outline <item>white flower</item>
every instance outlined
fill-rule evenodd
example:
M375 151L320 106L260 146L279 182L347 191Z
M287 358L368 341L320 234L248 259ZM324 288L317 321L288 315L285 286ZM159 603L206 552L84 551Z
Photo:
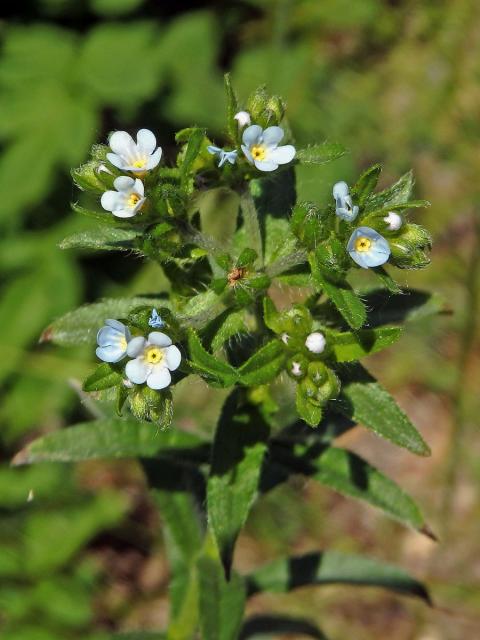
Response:
M130 134L124 131L118 131L113 133L110 137L109 144L113 152L107 154L107 159L116 167L122 170L130 171L138 175L142 175L146 172L156 167L160 162L162 150L159 146L156 150L156 139L154 133L147 129L140 129L137 134L137 140L136 144Z
M97 357L105 362L114 363L122 359L127 354L127 346L131 338L129 328L119 321L114 319L107 319L104 326L98 331L97 338L98 347L96 350Z
M322 333L318 332L313 332L307 336L305 343L306 348L313 353L318 354L322 353L324 350L326 345L326 341L325 337Z
M292 375L297 376L297 377L303 375L303 373L301 369L301 363L294 361L292 364L291 371Z
M246 111L239 111L239 112L235 114L234 119L237 120L239 128L243 128L245 126L250 125L251 121L251 119L250 114Z
M101 198L101 204L104 209L111 212L114 216L122 218L128 218L136 215L143 205L146 199L144 196L144 187L143 183L140 179L136 179L126 176L121 176L116 178L113 184L116 191L110 190L105 192Z
M336 208L336 215L342 219L351 222L357 217L359 210L358 206L353 206L352 198L349 193L349 188L346 182L340 181L335 184L333 188L333 196L335 200Z
M387 216L383 218L383 219L387 226L390 231L396 231L400 229L403 223L402 217L396 212L390 211Z
M134 359L127 363L125 373L129 380L135 384L145 384L152 389L159 390L169 386L171 379L170 371L176 370L181 363L181 354L178 348L172 344L172 341L165 333L154 331L149 334L148 339L140 336L132 339L128 344L127 355Z
M279 165L288 163L294 158L296 151L293 145L277 146L284 136L284 132L281 127L275 126L269 127L264 130L258 125L251 125L244 131L242 136L243 142L242 149L248 161L261 171L269 172L277 169Z

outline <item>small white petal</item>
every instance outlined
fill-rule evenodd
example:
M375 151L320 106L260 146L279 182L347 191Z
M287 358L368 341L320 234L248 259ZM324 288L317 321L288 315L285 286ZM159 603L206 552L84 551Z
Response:
M346 182L342 181L340 181L335 184L333 188L333 196L335 199L339 198L343 198L349 194L349 188Z
M113 211L112 210L112 214L116 217L121 218L130 218L135 216L137 212L137 210L135 209L130 208L126 209L117 209Z
M247 146L243 145L241 145L241 148L243 152L250 164L253 164L253 158Z
M234 119L238 121L238 125L240 128L250 124L251 120L250 114L246 111L239 111L239 112L235 114Z
M126 176L118 176L114 181L114 186L117 191L122 192L127 192L131 191L134 187L135 181L132 177Z
M159 390L168 387L171 382L171 375L167 367L159 365L153 367L151 372L146 381L148 387L152 389Z
M115 319L106 319L105 321L105 325L112 327L118 331L122 332L123 333L128 328L123 323Z
M268 160L262 161L254 160L254 163L257 168L261 171L268 172L272 171L278 168L279 165L275 162Z
M146 198L141 198L131 210L132 211L132 215L135 215L142 207L146 200Z
M129 156L133 151L135 144L130 134L124 131L116 131L110 136L109 143L110 147L114 153L123 156Z
M125 356L125 349L118 345L109 345L102 347L98 347L96 350L96 354L99 359L105 362L112 363L118 362L120 360Z
M145 167L145 169L149 170L154 168L159 164L162 154L162 148L158 147L156 151L148 158L147 163Z
M118 199L118 192L110 190L103 193L101 199L101 205L105 210L109 211L113 211L117 203Z
M170 370L175 370L179 367L182 358L180 350L173 344L165 349L165 353L166 361L167 365Z
M152 370L152 366L148 364L141 358L137 358L128 362L125 368L125 373L130 381L136 384L142 384L146 381Z
M267 146L276 147L284 136L284 132L282 128L277 126L271 126L263 131L263 141Z
M154 331L149 334L148 339L148 343L161 347L168 347L172 345L172 341L169 336L161 332Z
M259 125L252 125L247 127L243 133L242 139L244 144L248 147L250 147L259 141L263 131Z
M112 327L104 326L98 331L97 336L97 344L101 347L112 345L117 345L121 340L124 337L123 332L120 332Z
M106 156L109 162L114 166L118 168L123 169L125 168L126 164L123 158L120 156L116 154L112 153L107 153Z
M136 193L142 197L144 196L144 186L143 181L137 178L134 182L133 189Z
M294 157L296 152L295 148L291 145L284 145L271 150L269 156L269 160L278 164L285 164L291 161Z
M141 336L133 337L128 344L127 349L127 353L129 357L135 358L145 349L146 342L145 338Z
M156 138L152 131L145 129L140 129L137 134L137 145L145 154L150 155L152 154L156 147Z

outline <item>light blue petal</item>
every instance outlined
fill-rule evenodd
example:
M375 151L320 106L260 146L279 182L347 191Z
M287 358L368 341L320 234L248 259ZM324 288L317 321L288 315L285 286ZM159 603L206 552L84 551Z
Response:
M213 155L221 152L222 150L222 149L218 147L213 145L209 145L207 148L207 151L211 154Z
M175 370L179 367L182 358L180 350L175 345L171 345L164 350L167 365L170 370Z
M227 152L226 151L225 155L228 162L233 165L236 161L237 160L238 152L235 150Z
M347 183L343 181L339 181L334 185L333 190L333 196L335 199L339 198L343 198L349 194L349 188Z
M153 328L161 328L165 324L163 320L161 318L156 309L153 309L150 318L148 322L149 326Z
M275 162L271 160L263 161L254 160L254 163L257 168L261 171L265 172L269 172L273 171L278 168L279 165Z
M171 375L167 367L158 365L154 366L151 372L148 376L146 380L148 387L155 390L159 390L168 387L171 382Z
M242 144L241 148L249 163L252 164L253 164L253 158L247 146L243 145Z
M276 126L272 126L267 128L263 131L263 141L267 147L276 147L284 136L284 130L280 127Z
M146 339L142 336L137 336L130 340L127 347L127 353L129 357L136 358L142 352L145 347L146 343Z
M120 346L107 345L103 347L98 347L96 350L96 354L99 359L105 362L112 363L118 362L120 360L125 356L125 349Z
M172 345L172 341L170 337L165 334L166 333L154 331L149 334L148 339L148 343L161 347L167 347Z
M145 363L143 358L137 358L128 362L125 368L125 373L128 379L132 382L136 384L143 384L147 379L152 369L152 366Z
M275 162L278 164L286 164L290 162L294 157L296 152L295 148L291 145L284 145L271 150L268 156L269 161Z
M262 135L263 129L258 125L251 125L244 130L242 139L245 146L250 147L259 141Z
M354 261L362 267L366 268L379 266L388 261L390 254L390 248L387 240L376 231L369 227L358 227L352 234L347 245L347 250ZM372 245L369 251L365 252L358 252L355 248L355 242L361 236L366 237L372 240Z
M127 327L121 322L115 319L106 319L105 321L105 325L109 326L124 334Z
M123 332L119 332L118 330L108 326L104 326L98 331L97 336L97 344L101 347L118 344L123 337Z

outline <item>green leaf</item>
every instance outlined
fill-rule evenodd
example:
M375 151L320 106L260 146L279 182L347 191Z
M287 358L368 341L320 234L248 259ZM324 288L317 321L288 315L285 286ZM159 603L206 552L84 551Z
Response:
M380 509L389 516L408 526L420 531L429 531L425 528L425 521L419 509L411 497L402 490L398 485L357 455L343 449L331 447L327 447L312 462L312 478L344 495L365 501L371 505Z
M226 103L227 107L226 111L227 119L227 131L232 140L233 141L237 141L239 137L239 129L238 124L234 117L238 111L238 99L232 86L230 74L226 73L224 76L224 85L226 97Z
M360 364L340 369L340 376L342 380L342 389L339 399L335 406L337 410L368 428L378 435L418 455L427 456L431 453L428 446L407 416L400 408L392 397Z
M237 640L242 622L245 605L246 593L244 581L237 574L233 574L228 582L225 578L223 569L218 560L204 555L198 560L199 584L199 604L201 636L203 640Z
M118 372L113 369L109 363L101 363L97 368L94 373L89 376L83 383L83 391L90 392L97 391L113 387L122 383L123 378Z
M300 385L297 385L296 392L296 408L299 415L309 426L316 427L320 424L323 412L322 407L312 403L306 396Z
M107 318L126 318L131 311L137 307L150 305L154 307L168 306L167 300L160 298L137 297L131 298L105 299L99 302L82 306L74 311L70 312L56 320L43 331L40 342L51 342L63 346L74 346L84 343L94 344L97 332Z
M378 329L370 329L360 330L356 332L330 333L328 342L331 341L333 352L337 361L342 362L357 360L363 357L377 352L389 346L397 341L403 331L401 327L383 327Z
M360 329L366 321L366 310L363 303L346 281L335 283L329 280L319 267L316 261L314 253L310 253L310 263L315 284L326 293L337 309L352 329Z
M241 405L242 390L235 390L228 398L223 408L215 434L213 446L211 469L207 485L207 505L209 525L218 546L226 574L229 575L232 562L235 542L257 495L263 459L267 447L266 443L269 432L268 426L254 407Z
M220 360L205 350L198 336L194 330L190 328L188 336L188 345L191 364L195 371L203 377L211 386L220 387L228 387L234 384L238 378L238 374L235 368L226 362Z
M142 232L135 230L128 230L110 226L102 226L94 228L94 230L79 232L65 238L59 245L61 249L84 249L114 251L132 251L135 247L135 240L142 235Z
M362 207L370 194L372 193L376 186L382 169L380 164L375 164L363 173L352 188L351 192L356 204Z
M446 311L446 304L444 299L441 295L413 289L409 289L399 294L386 297L384 289L375 289L363 295L365 301L366 307L370 310L368 314L368 325L374 327L396 322L400 323L415 322Z
M286 360L286 355L285 350L282 344L278 339L274 339L256 351L252 357L239 367L238 371L241 383L250 386L262 385L272 381L280 372L283 368Z
M343 145L336 143L325 142L321 144L312 145L306 148L297 150L296 157L302 164L325 164L333 161L343 156L347 151Z
M72 203L71 207L74 212L79 214L87 218L95 220L100 223L113 226L119 224L119 219L109 213L105 211L103 212L87 209L83 207L76 203ZM106 189L104 186L102 192Z
M140 457L154 457L159 453L172 447L178 449L194 447L202 442L197 437L178 430L166 431L159 431L153 424L132 419L126 420L106 418L80 424L48 434L33 441L18 453L11 464L18 465L49 461L66 462L73 462L92 459L98 459Z
M222 347L226 341L233 337L249 332L245 324L245 315L243 311L234 311L228 310L213 322L215 326L210 328L214 330L215 334L211 342L213 351L216 351Z
M248 238L248 247L253 249L259 257L259 263L261 267L263 264L263 242L259 217L252 195L248 192L244 192L241 196L240 203L243 219L244 230L247 238Z
M372 269L383 283L388 291L393 294L402 294L402 289L398 284L382 266Z
M365 201L365 210L369 212L374 210L381 209L388 207L394 208L396 204L400 205L406 203L412 195L414 180L412 171L410 171L405 174L393 185L384 191L372 195Z
M432 604L427 590L423 584L413 578L406 572L398 567L363 556L343 553L335 551L312 552L306 555L277 560L262 567L249 576L248 581L250 594L261 592L285 593L300 587L310 585L345 584L361 586L376 586L407 595L418 597L424 600L428 604Z
M182 162L181 167L181 178L182 184L185 184L192 170L192 168L197 157L200 152L205 136L205 131L202 129L194 128L190 135Z

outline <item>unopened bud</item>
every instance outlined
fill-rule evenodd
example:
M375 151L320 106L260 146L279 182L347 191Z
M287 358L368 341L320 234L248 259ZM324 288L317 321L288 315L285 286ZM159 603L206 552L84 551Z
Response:
M325 336L319 332L313 332L306 338L305 345L309 351L315 354L320 354L325 350L326 342Z
M387 216L383 218L383 219L386 224L389 231L397 231L402 227L403 221L402 217L397 213L393 211L389 211Z
M239 111L239 112L235 114L234 119L237 120L239 128L243 128L251 123L251 119L250 114L246 111Z

